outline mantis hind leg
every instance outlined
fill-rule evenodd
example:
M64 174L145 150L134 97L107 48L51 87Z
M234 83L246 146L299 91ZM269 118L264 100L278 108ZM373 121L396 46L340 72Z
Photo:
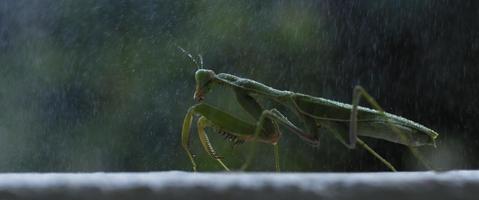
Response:
M385 165L392 171L395 172L397 171L394 166L380 155L366 144L366 143L359 138L357 138L357 143L358 143L365 149L379 160Z
M353 90L352 108L351 112L349 128L349 142L348 147L351 148L355 148L355 145L357 141L358 117L357 118L358 112L358 108L359 102L361 97L364 97L369 104L373 106L373 108L384 114L384 111L380 105L360 86L356 86Z
M382 115L386 115L384 109L375 101L373 97L366 92L365 89L360 86L356 86L353 91L352 108L350 119L349 130L349 143L347 146L350 148L354 148L356 143L359 142L365 144L364 142L360 141L357 136L358 122L357 112L358 114L358 105L361 97L364 97L369 104L375 109L379 111ZM419 153L417 149L409 145L407 145L408 148L415 158L416 157L427 169L431 169L424 159ZM406 141L408 137L398 129L391 125L392 130L403 140ZM391 123L388 120L387 123Z
M346 132L345 130L347 129L346 126L335 126L331 127L332 124L330 124L322 127L326 128L327 132L333 134L333 135L339 142L349 148L349 144L347 143L345 137L347 136L344 134L340 134ZM395 167L388 161L379 154L363 141L359 138L356 138L356 142L363 148L380 161L387 167L392 171L397 171Z

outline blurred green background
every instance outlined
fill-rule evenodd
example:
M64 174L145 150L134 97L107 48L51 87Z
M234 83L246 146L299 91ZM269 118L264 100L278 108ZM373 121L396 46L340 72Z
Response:
M372 94L386 110L421 123L439 132L438 147L420 149L426 158L438 169L478 168L479 162L475 155L479 152L479 100L478 68L479 60L479 6L475 0L453 1L442 0L360 1L316 0L274 1L235 0L215 1L147 0L143 1L123 0L5 0L0 2L0 172L40 171L114 171L191 170L189 160L180 145L181 123L188 108L193 105L195 64L175 46L180 46L194 54L202 54L206 68L256 80L278 89L294 91L349 103L353 87L359 84ZM312 148L285 130L281 143L281 167L287 171L365 171L388 170L382 164L362 149L348 150L328 135L323 136L320 149ZM368 143L401 170L424 169L403 145L368 139ZM231 168L236 169L241 165L250 146L246 144L235 147L210 131L214 145ZM250 170L274 170L272 147L261 144ZM193 128L192 149L198 156L199 170L222 170L215 161L207 157L200 145ZM221 105L235 108L236 102L220 98Z

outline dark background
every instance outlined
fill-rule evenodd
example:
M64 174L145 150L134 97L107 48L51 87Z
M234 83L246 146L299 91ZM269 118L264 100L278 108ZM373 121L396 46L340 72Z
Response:
M376 1L372 0L264 1L249 0L209 1L185 1L69 0L57 1L5 0L0 2L0 172L38 171L112 171L191 170L190 163L179 142L182 119L188 108L193 105L194 79L195 66L187 56L176 49L176 44L195 54L202 54L207 68L256 80L281 90L289 90L349 103L353 87L358 84L366 88L387 111L421 123L440 133L436 149L429 147L420 149L423 155L438 169L462 169L479 167L479 161L475 155L479 150L479 104L479 84L475 82L479 74L479 7L475 0L424 0ZM316 150L286 131L281 142L281 167L287 171L365 171L388 170L364 150L349 150L327 135L322 137L322 147ZM367 139L368 143L401 170L419 170L424 169L404 146L383 141ZM249 144L235 147L211 133L212 141L231 168L237 169L244 160ZM251 170L274 170L272 147L261 144ZM221 170L217 163L205 155L193 131L192 150L198 154L199 170ZM237 105L225 99L227 106Z

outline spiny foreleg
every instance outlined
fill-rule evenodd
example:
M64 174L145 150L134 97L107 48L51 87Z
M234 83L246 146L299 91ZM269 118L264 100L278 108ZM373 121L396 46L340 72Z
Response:
M214 125L208 120L204 117L202 116L198 119L197 124L197 126L199 138L202 145L205 150L213 159L217 160L220 164L226 171L230 171L230 169L223 163L222 158L222 157L218 155L210 142L205 130L208 127L213 127Z

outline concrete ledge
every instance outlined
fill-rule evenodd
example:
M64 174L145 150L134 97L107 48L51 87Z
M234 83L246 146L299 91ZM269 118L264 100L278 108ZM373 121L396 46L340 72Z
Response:
M119 200L140 199L193 199L197 200L230 199L246 200L265 199L283 200L290 199L345 199L386 199L390 200L419 199L430 199L434 200L451 199L479 199L479 171L422 172L376 173L227 173L196 173L172 171L170 172L131 173L22 173L0 174L0 200L9 199L113 199Z

